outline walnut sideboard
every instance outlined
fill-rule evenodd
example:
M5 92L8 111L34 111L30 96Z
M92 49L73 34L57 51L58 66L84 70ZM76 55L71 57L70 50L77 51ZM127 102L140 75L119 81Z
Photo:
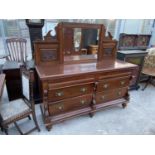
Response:
M90 24L82 23L60 23L56 28L57 36L54 38L51 37L49 32L46 37L45 35L45 40L35 42L35 66L38 76L40 80L40 85L43 102L41 105L41 109L44 122L48 130L52 129L52 125L77 116L88 114L92 117L95 113L105 107L120 104L125 108L129 100L129 95L128 91L129 85L133 75L134 70L138 67L136 65L121 61L116 59L116 50L117 42L110 37L108 38L105 37L105 29L103 25ZM67 27L67 33L72 28L72 32L77 26L76 32L80 28L86 29L87 28L91 30L97 28L100 30L99 33L100 34L98 42L98 50L96 55L86 55L80 54L80 50L79 52L70 51L74 49L74 47L72 47L73 43L70 43L68 38L76 38L74 37L66 37L68 40L64 40L63 32L65 32ZM65 56L66 51L72 53L70 56ZM75 33L69 33L70 35ZM68 46L65 47L66 43ZM66 32L65 35L68 35ZM85 38L84 36L81 37Z
M53 124L63 121L72 117L88 114L91 116L97 111L107 106L110 106L116 104L120 104L124 107L126 106L129 100L129 96L128 92L129 82L130 82L135 65L130 64L119 61L108 61L107 62L97 63L88 63L78 64L60 65L53 67L49 66L36 66L37 72L41 81L41 85L43 98L43 103L41 106L42 112L46 127L50 130Z

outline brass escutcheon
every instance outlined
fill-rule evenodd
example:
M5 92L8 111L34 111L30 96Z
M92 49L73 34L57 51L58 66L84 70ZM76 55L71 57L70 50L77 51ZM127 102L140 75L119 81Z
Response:
M125 81L121 81L121 85L124 85L125 83Z
M108 88L108 84L104 84L103 86L104 88Z
M80 102L81 104L85 104L86 103L85 100L81 100Z
M64 95L64 93L62 92L56 92L56 96L60 97Z
M63 109L63 106L58 106L58 109L61 110Z
M82 92L86 92L87 90L87 88L81 88L80 91Z

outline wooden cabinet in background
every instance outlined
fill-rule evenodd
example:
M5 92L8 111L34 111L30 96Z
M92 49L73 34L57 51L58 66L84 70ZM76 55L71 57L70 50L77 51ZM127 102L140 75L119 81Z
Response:
M138 85L141 79L143 79L143 75L141 74L142 66L143 68L144 59L147 54L147 52L146 51L138 50L127 50L125 51L121 50L123 51L118 51L117 54L117 58L120 60L134 64L138 65L138 66L137 70L134 70L133 73L134 77L130 84L130 89L138 89L139 87L139 85Z

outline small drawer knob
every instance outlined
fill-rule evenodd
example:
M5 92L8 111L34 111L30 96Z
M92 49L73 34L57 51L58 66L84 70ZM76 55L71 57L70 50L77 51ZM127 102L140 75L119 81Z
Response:
M85 100L81 100L80 102L81 104L85 104L86 103Z
M84 93L85 92L87 91L87 88L81 88L80 91Z
M106 88L104 89L108 88L108 84L104 84L103 87L104 88Z
M125 83L125 81L121 81L121 85L124 85Z
M56 92L56 96L60 97L64 95L64 93L62 92Z

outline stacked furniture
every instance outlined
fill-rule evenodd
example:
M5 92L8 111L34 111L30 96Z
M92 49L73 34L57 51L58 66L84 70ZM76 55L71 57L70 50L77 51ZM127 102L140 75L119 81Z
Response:
M145 35L129 34L121 33L119 39L118 49L121 50L146 50L148 46L150 41L151 35Z
M35 49L35 66L38 76L40 80L40 91L42 96L43 102L41 105L41 109L44 122L48 130L51 130L52 125L77 116L88 114L92 117L94 113L108 106L112 106L118 104L122 104L123 107L126 107L129 100L129 96L128 89L130 82L133 77L133 72L137 67L136 65L117 60L116 59L116 52L117 42L116 40L112 40L111 35L105 38L105 33L106 31L104 25L100 24L72 23L59 23L56 28L56 37L51 37L49 32L45 37L43 41L36 41L34 45ZM82 31L85 29L98 29L98 41L96 42L98 46L97 54L82 54L79 52L72 50L75 48L70 46L74 43L66 44L66 35L65 31L67 28L74 30L78 28ZM69 50L72 49L71 53L74 53L69 55L64 51ZM66 48L70 45L69 49Z
M143 81L141 80L145 78L146 77L142 76L141 71L143 67L144 59L147 54L146 50L149 44L150 39L151 35L142 35L124 34L125 33L121 34L120 35L118 47L117 57L119 60L123 60L123 61L132 63L138 65L138 69L136 70L135 70L134 74L135 78L132 81L130 87L130 89L138 89L139 87L139 81Z

